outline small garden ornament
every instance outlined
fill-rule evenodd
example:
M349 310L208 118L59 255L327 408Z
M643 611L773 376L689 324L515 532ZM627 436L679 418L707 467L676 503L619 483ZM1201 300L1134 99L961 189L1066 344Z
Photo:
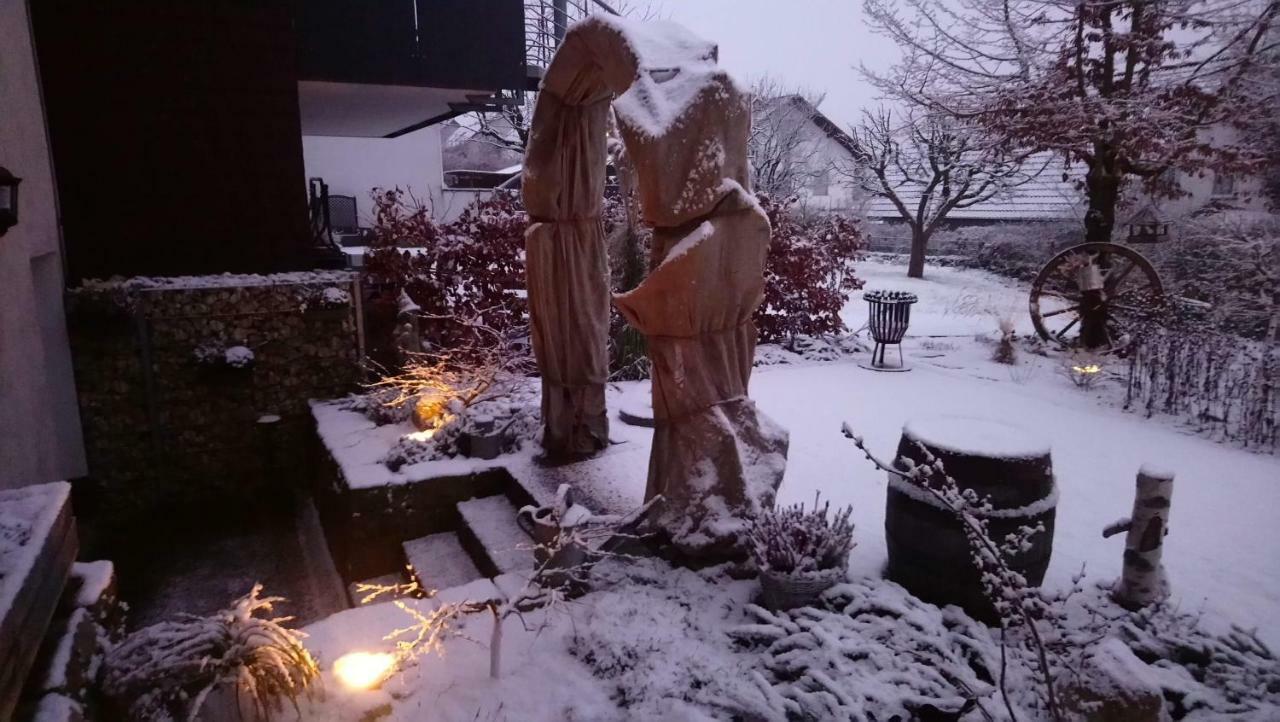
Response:
M813 508L806 511L803 504L769 510L758 516L750 533L752 555L759 571L764 606L776 611L811 605L825 591L846 578L848 556L854 545L852 537L853 525L849 519L853 507L847 507L830 516L830 502L819 507L816 495Z
M1125 608L1137 609L1161 602L1169 596L1169 586L1161 560L1163 539L1168 532L1168 518L1170 514L1173 473L1145 467L1139 470L1132 516L1112 524L1102 531L1105 538L1127 531L1124 551L1122 575L1113 592L1114 599Z
M534 551L535 559L539 567L544 570L544 583L553 587L564 587L572 580L570 576L558 574L553 570L579 568L588 558L588 548L575 532L578 527L589 522L593 515L586 507L575 503L571 487L563 483L558 490L555 503L539 507L526 505L517 512L517 524L533 538L537 545Z

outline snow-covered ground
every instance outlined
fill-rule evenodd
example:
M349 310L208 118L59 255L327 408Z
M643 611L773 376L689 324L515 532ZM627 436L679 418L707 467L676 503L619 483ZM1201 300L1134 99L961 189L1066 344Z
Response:
M1147 463L1176 473L1170 528L1163 555L1178 608L1200 613L1207 628L1221 630L1232 624L1255 629L1271 647L1280 647L1280 526L1271 519L1280 504L1280 457L1238 449L1195 436L1170 419L1149 419L1121 410L1116 401L1123 369L1106 370L1095 389L1080 390L1062 374L1063 359L1022 350L1016 367L990 361L998 316L1008 314L1026 331L1026 288L981 272L931 267L925 280L907 280L902 266L871 260L858 266L870 289L910 290L919 296L904 351L912 369L909 373L875 373L850 360L758 367L750 393L764 411L791 431L789 459L779 503L812 502L816 491L837 505L852 504L857 544L849 560L852 580L878 578L886 559L883 525L887 481L839 431L847 421L880 457L891 457L906 422L943 414L1000 419L1048 442L1060 493L1053 554L1045 585L1064 588L1083 566L1090 581L1110 580L1119 575L1123 540L1101 538L1102 528L1131 511L1136 472ZM697 599L676 603L654 591L648 609L622 598L590 596L575 613L590 616L551 626L546 634L519 632L504 643L518 647L509 660L513 681L488 682L484 648L455 642L442 660L423 663L410 686L394 683L413 701L395 705L397 718L412 719L416 710L433 708L478 715L477 719L538 719L511 707L538 689L529 710L563 710L566 699L580 699L583 710L599 710L613 683L594 684L581 664L552 673L542 667L579 664L585 654L583 636L618 633L612 620L604 633L597 622L608 614L647 629L666 614L685 621L678 638L691 638L696 670L710 679L742 673L714 655L700 656L700 624L741 624L745 589L733 584L707 603L719 606L693 614ZM644 384L622 383L609 388L613 445L595 460L548 471L530 463L532 450L504 459L515 474L532 476L548 488L569 481L614 509L639 506L643 497L651 431L618 422L616 408L644 393ZM318 648L330 654L360 642L374 645L396 620L384 611L361 609L313 626ZM857 293L844 312L849 328L858 329L866 320L866 304ZM644 711L674 719L702 719L673 702L667 707L644 707ZM329 442L350 457L360 433L349 428ZM640 633L643 644L668 644L657 630ZM691 575L688 588L694 596L707 593ZM481 635L488 622L472 621L467 631ZM643 674L619 661L618 675ZM545 689L552 679L565 686L557 690ZM576 650L576 663L565 658L566 650Z
M975 338L978 333L994 336L997 324L992 310L1017 309L1016 323L1028 325L1025 290L990 274L962 269L930 268L927 280L906 279L902 266L867 261L857 268L869 288L909 289L919 296L903 351L913 368L909 373L876 373L850 362L757 368L750 393L764 411L791 431L788 466L779 494L779 503L812 502L816 491L836 505L853 504L858 544L850 559L853 576L878 574L886 560L883 526L887 480L839 432L846 420L881 458L891 458L907 420L938 415L962 415L1001 419L1036 433L1049 443L1060 494L1053 557L1045 584L1063 585L1084 566L1090 579L1114 578L1119 574L1123 542L1120 538L1102 539L1102 528L1131 511L1136 473L1143 464L1159 465L1176 473L1171 522L1164 558L1175 593L1184 608L1217 612L1243 627L1255 627L1272 646L1280 646L1280 530L1271 517L1280 504L1280 457L1245 451L1195 436L1172 420L1124 412L1115 402L1119 381L1112 377L1090 391L1077 388L1061 372L1062 360L1023 353L1014 368L990 361L992 346ZM618 470L617 474L595 474L596 493L638 506L643 496L649 432L613 422L613 436L626 442L595 463ZM845 310L846 325L857 330L866 320L866 304L857 293Z

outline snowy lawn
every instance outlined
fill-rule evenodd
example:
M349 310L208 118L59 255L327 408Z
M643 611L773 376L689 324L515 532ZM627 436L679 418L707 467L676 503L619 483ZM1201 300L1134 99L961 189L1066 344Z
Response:
M1280 457L1241 450L1192 435L1171 420L1125 412L1115 403L1119 382L1114 378L1091 391L1080 390L1061 374L1061 361L1023 352L1015 368L991 362L991 346L975 339L975 333L993 334L997 324L990 312L1022 303L1016 322L1028 325L1025 290L990 274L961 269L929 268L927 280L907 279L901 266L868 262L858 268L868 287L911 291L920 296L903 351L914 370L907 373L875 373L850 362L759 368L752 377L751 393L759 406L791 432L787 471L779 493L779 503L812 502L816 491L835 505L853 504L857 545L850 559L854 577L879 574L886 560L883 527L887 480L839 432L846 420L880 458L891 458L907 420L943 414L1005 419L1043 437L1050 445L1060 494L1053 556L1045 584L1063 585L1084 566L1089 579L1112 579L1119 575L1123 540L1101 538L1104 526L1131 513L1136 472L1146 462L1175 472L1172 515L1164 557L1176 598L1184 609L1216 613L1247 628L1256 627L1269 645L1280 646L1280 526L1271 518L1280 504ZM599 463L619 468L616 475L597 474L591 484L632 506L642 502L648 433L614 422L613 433L639 448L609 452ZM847 326L857 330L866 320L866 304L858 295L845 309Z
M910 373L877 373L860 368L854 360L761 367L753 376L751 392L761 408L790 431L790 454L779 503L812 502L817 491L837 505L852 504L857 546L849 559L853 594L889 595L894 605L904 605L899 588L877 581L886 560L883 526L887 482L839 431L847 421L881 458L891 457L906 421L944 414L1000 419L1017 425L1049 442L1060 495L1054 549L1045 586L1064 589L1084 566L1089 587L1119 575L1124 541L1100 536L1104 526L1130 513L1137 470L1147 463L1175 472L1171 523L1163 554L1178 610L1203 613L1204 627L1221 632L1233 624L1255 629L1271 647L1280 647L1280 527L1271 519L1280 502L1280 458L1245 451L1192 435L1172 420L1125 413L1116 404L1123 369L1117 368L1091 390L1077 389L1061 372L1064 359L1021 351L1017 367L990 361L998 314L1007 313L1026 329L1025 289L991 275L967 270L930 268L928 279L908 281L901 266L869 261L858 268L869 289L909 290L919 295L905 349ZM337 719L344 704L367 709L392 700L392 719L419 719L427 712L441 719L706 719L726 698L760 710L777 704L747 679L762 663L753 651L733 648L728 631L751 621L744 608L755 592L754 582L709 581L689 571L660 571L644 562L631 586L594 593L570 606L532 617L529 631L513 620L504 640L504 678L488 680L488 615L477 615L464 624L473 641L454 640L441 657L429 657L387 685L384 691L361 696L337 695L323 708ZM496 461L549 489L569 481L614 511L637 507L642 501L651 432L612 420L613 446L591 461L547 471L531 463L532 449ZM380 638L409 619L391 604L343 612L308 628L323 663L349 649L391 646ZM636 403L644 384L611 384L608 399L611 410ZM851 330L864 323L867 306L858 293L844 311ZM328 442L352 451L359 433ZM404 481L406 476L384 474L378 483ZM434 463L455 471L460 459ZM400 470L411 475L430 470L424 466Z

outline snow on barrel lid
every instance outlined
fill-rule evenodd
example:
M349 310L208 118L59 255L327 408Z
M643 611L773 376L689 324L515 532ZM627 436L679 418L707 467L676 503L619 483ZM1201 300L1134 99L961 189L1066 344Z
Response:
M993 458L1035 458L1050 454L1050 445L1046 440L1012 424L985 418L956 415L941 415L907 422L902 429L905 435L932 448L956 453Z

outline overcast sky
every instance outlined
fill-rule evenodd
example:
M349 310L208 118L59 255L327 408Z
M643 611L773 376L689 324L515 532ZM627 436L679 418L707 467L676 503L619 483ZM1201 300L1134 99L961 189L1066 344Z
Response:
M720 64L745 84L766 73L787 85L799 86L826 95L820 110L843 128L856 121L860 110L876 103L876 91L865 82L858 70L859 62L873 68L886 69L898 55L891 41L872 33L862 20L861 0L655 0L653 6L660 16L674 20L720 46Z

